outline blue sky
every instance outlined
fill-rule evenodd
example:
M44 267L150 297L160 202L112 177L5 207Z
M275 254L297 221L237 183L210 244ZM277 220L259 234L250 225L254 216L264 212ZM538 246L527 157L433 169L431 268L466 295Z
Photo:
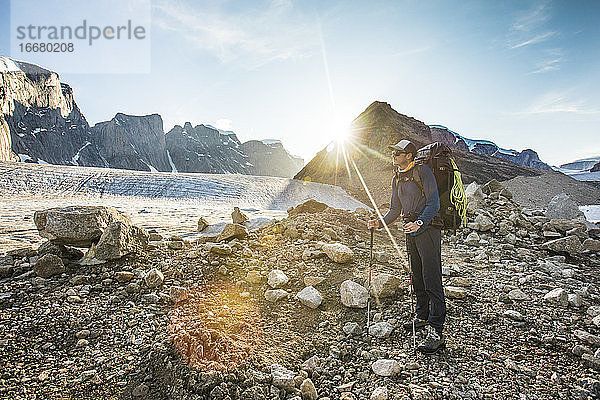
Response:
M397 111L429 124L441 124L470 138L491 140L506 148L537 150L543 160L553 165L600 154L600 27L600 1L289 1L156 1L152 1L151 54L150 74L72 74L59 72L61 80L73 86L77 103L91 124L112 118L116 112L135 114L159 113L163 117L165 131L185 122L208 123L236 131L240 140L278 138L292 152L308 160L374 100L387 101ZM10 55L10 2L0 0L0 55ZM56 11L68 17L69 9Z

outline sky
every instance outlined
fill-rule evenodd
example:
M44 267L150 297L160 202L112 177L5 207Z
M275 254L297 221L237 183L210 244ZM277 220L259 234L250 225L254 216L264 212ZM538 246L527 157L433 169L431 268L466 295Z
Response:
M308 161L374 101L386 101L398 112L429 124L441 124L468 138L492 140L501 147L519 150L533 148L544 161L554 166L581 158L600 155L600 29L600 1L377 1L301 1L281 0L259 1L170 1L152 0L149 66L136 73L77 73L57 71L63 81L73 87L75 100L90 124L111 119L118 112L137 115L157 113L163 117L165 132L188 121L194 125L203 123L234 131L240 140L279 138L290 152ZM11 54L11 6L9 0L0 0L0 54L31 62L28 56ZM67 7L58 8L61 18L80 18ZM107 51L102 57L117 57ZM52 63L41 66L54 70Z

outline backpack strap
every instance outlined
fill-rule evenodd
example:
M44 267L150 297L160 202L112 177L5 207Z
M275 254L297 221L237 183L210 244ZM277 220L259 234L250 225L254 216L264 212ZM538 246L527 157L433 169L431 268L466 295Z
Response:
M412 170L412 174L414 182L415 182L421 191L421 192L425 197L423 186L420 175L419 169L419 165L415 165Z

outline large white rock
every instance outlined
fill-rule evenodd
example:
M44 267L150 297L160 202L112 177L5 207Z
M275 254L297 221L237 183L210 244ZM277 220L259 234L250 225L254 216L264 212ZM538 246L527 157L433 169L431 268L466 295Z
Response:
M335 243L331 244L324 244L322 248L323 252L334 262L343 264L351 262L354 258L354 254L352 250L347 246L340 243Z
M464 241L465 244L472 246L479 246L480 238L480 236L475 232L471 232L466 238Z
M372 369L375 374L381 376L388 377L393 376L398 374L402 371L402 367L396 360L388 359L382 359L375 361L372 365Z
M296 297L301 303L313 309L317 308L321 304L323 299L321 295L318 290L311 286L307 286L296 295Z
M350 280L347 280L341 283L340 289L341 301L345 306L355 308L363 308L367 307L367 303L369 298L369 294L366 288L359 284Z
M475 223L476 223L478 227L476 228L480 231L488 231L494 227L494 224L492 220L488 216L481 214L479 214L475 219Z
M447 298L454 299L464 299L467 295L468 293L466 289L462 287L449 286L445 286L447 287L444 287L444 293Z

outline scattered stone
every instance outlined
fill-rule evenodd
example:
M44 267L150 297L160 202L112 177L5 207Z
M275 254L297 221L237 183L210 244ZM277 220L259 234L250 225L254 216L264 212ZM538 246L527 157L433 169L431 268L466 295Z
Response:
M55 275L65 272L65 267L63 262L61 258L53 254L46 254L37 260L34 266L33 270L36 275L43 278L49 278Z
M600 337L589 333L585 331L581 330L575 330L574 333L575 337L581 341L595 347L600 346Z
M288 392L293 392L295 388L295 382L294 380L295 374L291 371L278 364L272 364L271 366L272 384L275 386Z
M588 365L592 368L598 371L600 371L600 358L590 354L584 353L582 356L582 360Z
M206 220L204 217L200 217L198 221L197 230L198 232L202 232L205 229L210 225Z
M327 244L323 245L322 249L329 258L334 262L343 264L351 262L354 258L354 254L352 250L348 246L338 243L334 243L332 244Z
M487 231L491 230L495 226L493 222L488 216L481 214L479 214L475 219L475 223L478 227L476 229L480 231Z
M398 276L386 273L376 274L372 279L371 284L371 294L376 298L384 298L391 297L395 295L402 289L403 281Z
M515 310L505 310L503 314L504 317L517 321L522 321L524 320L524 316L519 312Z
M544 300L551 303L556 304L563 306L567 306L568 304L568 295L565 289L561 288L556 288L549 292L544 295Z
M154 288L158 287L162 284L164 280L164 276L161 271L155 268L153 268L149 271L148 271L144 277L144 281L149 288Z
M369 327L368 331L369 335L379 338L386 338L390 335L393 330L394 329L392 325L387 322L377 322Z
M263 278L259 271L255 270L250 270L252 271L248 271L248 272L245 279L249 284L254 285L258 285L262 282Z
M583 244L583 248L589 250L598 252L599 250L600 252L600 240L598 240L589 238L584 240Z
M171 240L167 242L167 246L169 249L176 250L182 250L184 247L184 241L182 240Z
M384 387L377 387L371 394L369 398L371 400L388 400L388 391L387 387L383 386Z
M232 219L234 224L239 224L241 225L248 221L249 219L238 207L234 207L234 211L232 213Z
M289 282L289 278L287 276L283 271L279 270L273 270L268 274L267 279L267 284L273 288L277 288L283 286Z
M568 294L568 305L572 307L578 308L582 306L583 305L583 301L582 297L578 294L570 294L572 293Z
M468 293L466 289L462 287L446 286L444 288L444 293L447 298L454 299L462 299L466 298Z
M280 289L276 289L274 290L266 290L264 294L264 298L269 302L273 303L278 301L288 296L289 294L286 290Z
M475 232L471 232L466 238L463 242L467 245L474 246L479 246L481 240L479 235Z
M301 303L310 308L315 309L321 304L323 299L321 295L318 290L311 286L307 286L296 295L296 297Z
M402 371L402 367L396 360L388 359L381 359L374 362L371 367L373 372L377 375L387 377L393 376L398 374Z
M175 303L179 300L182 295L188 291L185 287L177 286L171 286L169 289L169 296L171 300Z
M574 256L581 252L583 246L579 238L573 235L566 237L557 239L549 241L539 246L542 249L549 250L554 252L561 253L565 252L572 256Z
M325 281L325 278L324 277L312 276L305 276L303 280L305 286L313 286L313 287L318 285L324 281Z
M507 295L510 300L515 301L527 301L531 298L520 289L517 288L510 291L509 291L508 295Z
M430 391L427 388L413 384L409 384L409 388L413 400L433 400L434 398Z
M229 244L225 243L207 243L206 242L205 247L210 252L215 254L224 255L228 255L233 253L233 249Z
M127 271L119 271L115 273L115 278L118 282L123 283L128 282L135 276L133 272Z
M300 390L302 394L302 399L305 400L316 400L318 399L318 395L315 387L313 383L310 378L305 378L307 379L304 379L300 386Z
M322 212L329 207L325 204L311 199L289 210L288 209L288 214L292 216L303 213L315 213Z
M343 328L344 333L349 336L352 336L359 333L360 332L359 325L358 323L354 322L348 322L344 324L342 330Z
M366 288L361 285L350 280L347 280L341 283L340 289L341 301L346 307L359 308L363 308L367 307L367 303L369 298L369 294Z
M227 224L219 235L216 241L220 242L226 240L230 240L235 238L242 239L248 236L248 231L246 227L242 225L233 223L234 224Z

